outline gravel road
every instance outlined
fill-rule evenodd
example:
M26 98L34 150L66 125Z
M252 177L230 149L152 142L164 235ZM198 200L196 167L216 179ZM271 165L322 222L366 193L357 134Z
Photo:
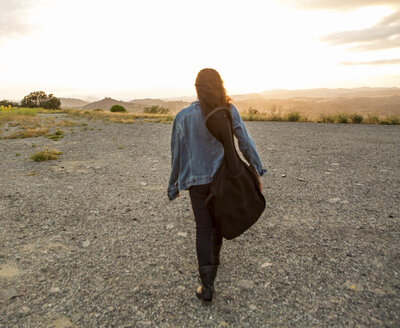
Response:
M65 138L55 141L43 137L0 141L0 327L347 327L400 327L400 126L267 122L246 122L268 173L262 178L268 207L257 224L237 239L224 242L220 269L216 282L216 295L212 306L205 306L196 299L197 271L194 243L195 229L188 193L183 191L177 200L169 202L166 196L170 165L169 144L171 125L150 123L116 124L90 120L87 127L65 128ZM63 151L58 160L38 163L30 160L28 155L47 147Z

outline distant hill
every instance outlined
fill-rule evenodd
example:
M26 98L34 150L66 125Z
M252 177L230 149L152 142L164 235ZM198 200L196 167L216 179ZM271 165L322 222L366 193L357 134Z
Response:
M324 88L316 89L292 90L272 90L255 93L231 95L232 101L241 112L251 107L263 111L267 111L276 110L284 112L291 111L299 111L312 117L318 116L322 113L333 113L342 112L366 114L389 115L400 115L400 88L376 88L362 87L364 88L342 89L328 89ZM196 98L192 97L181 97L162 99L153 99L149 98L141 99L136 99L125 102L107 97L99 101L88 103L84 100L72 98L60 98L62 103L62 107L89 109L97 109L109 110L113 105L118 104L123 106L129 111L138 113L142 113L145 108L149 106L161 106L169 108L172 113L176 113L180 110L188 106Z
M187 101L170 101L158 99L153 99L147 98L145 99L135 99L129 102L137 105L142 106L143 110L145 107L152 106L160 106L169 108L172 113L175 113L182 109L186 107L191 103Z
M120 101L107 97L102 100L90 103L81 108L86 110L91 109L98 109L109 110L112 106L117 104L123 106L127 111L139 113L143 112L146 107L153 106L161 106L169 108L172 113L175 113L187 106L188 106L189 102L179 101L166 101L159 99L152 99L148 98L144 99L135 99L128 102Z
M107 97L105 97L105 98L99 101L93 102L86 105L81 108L87 110L93 109L97 109L108 110L114 105L119 105L123 106L126 110L131 111L138 112L139 110L139 106L129 102L120 101Z
M72 98L59 98L61 102L61 108L80 108L88 104L88 102L80 99Z
M345 89L343 88L336 89L318 88L320 89L286 90L272 90L261 92L260 95L265 98L274 99L285 99L302 97L313 98L333 98L352 97L350 98L359 97L369 97L392 96L396 95L400 96L400 88L377 88L364 87L360 88Z

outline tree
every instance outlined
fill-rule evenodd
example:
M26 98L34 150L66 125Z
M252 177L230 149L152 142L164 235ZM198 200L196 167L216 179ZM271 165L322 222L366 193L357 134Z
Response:
M21 107L37 108L40 107L48 109L59 109L61 105L61 101L56 97L55 97L51 94L47 96L45 92L41 91L37 91L29 94L30 95L25 96L21 102Z
M20 105L16 102L15 102L4 99L5 100L1 100L0 102L0 106L4 106L6 107L10 106L13 107L17 107Z
M48 97L48 98L45 103L44 103L42 107L48 109L60 109L61 105L61 103L60 99L54 96L52 95L54 94L50 94Z

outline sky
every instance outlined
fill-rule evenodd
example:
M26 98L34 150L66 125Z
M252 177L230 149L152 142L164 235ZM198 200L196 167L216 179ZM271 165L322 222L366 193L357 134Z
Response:
M110 97L122 100L190 96L195 94L194 81L199 70L208 66L218 70L224 81L228 94L246 93L274 89L382 87L400 87L400 0L180 0L0 0L0 99L19 100L31 92L41 90L59 97L72 97L90 99Z

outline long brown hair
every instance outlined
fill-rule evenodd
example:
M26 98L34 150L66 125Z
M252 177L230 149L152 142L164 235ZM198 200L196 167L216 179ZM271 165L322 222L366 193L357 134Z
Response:
M226 91L224 87L223 82L219 74L216 70L209 68L205 68L200 71L197 76L195 84L198 97L200 105L203 115L206 115L210 112L215 108L222 105L229 106L231 99L226 95Z

